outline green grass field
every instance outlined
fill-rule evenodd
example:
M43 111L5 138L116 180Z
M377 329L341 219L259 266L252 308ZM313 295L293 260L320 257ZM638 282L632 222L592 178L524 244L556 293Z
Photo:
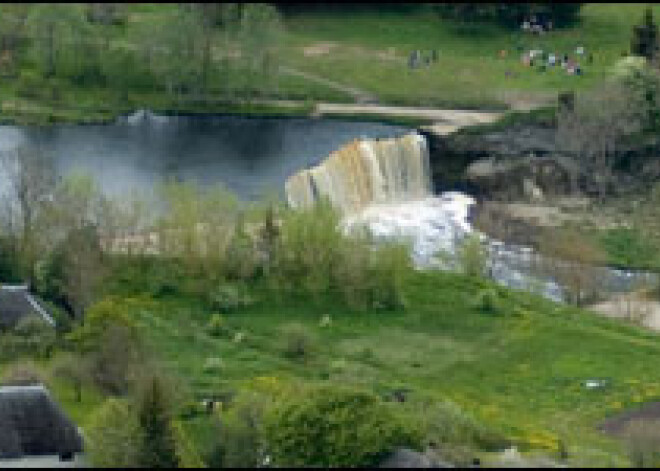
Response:
M246 77L242 70L225 69L211 80L211 93L205 111L241 113L226 100L269 99L339 102L355 102L355 94L322 81L329 80L374 97L382 104L420 106L499 109L511 107L521 109L554 103L559 91L585 89L602 80L623 52L628 51L632 27L641 20L645 4L585 4L581 10L580 21L571 27L536 36L490 24L461 25L438 17L432 9L422 6L403 12L358 9L349 13L315 11L285 17L285 31L279 54L279 65L317 77L321 81L281 72L275 77ZM170 110L194 111L200 107L190 103L180 103L161 92L156 93L134 90L127 101L111 90L80 87L65 81L36 79L30 57L25 56L20 65L21 79L4 78L0 83L1 120L5 122L32 123L106 121L128 109L151 107ZM569 76L557 66L543 73L521 64L522 51L536 49L572 54L577 46L582 46L595 57L592 65L582 62L584 76ZM142 28L158 20L172 8L166 5L135 4L128 6L128 23L112 27L110 32L111 44L133 48ZM410 70L406 64L410 52L417 49L428 52L433 49L438 51L440 60L429 67ZM24 83L23 71L35 79ZM221 49L221 37L218 33L215 49ZM653 6L655 14L660 16L660 6ZM499 56L501 50L508 52L505 58Z
M586 312L554 304L530 295L498 289L501 308L498 315L486 314L473 307L473 300L485 283L445 273L416 273L405 287L410 306L399 312L350 312L330 302L274 301L263 294L256 305L225 317L229 330L245 334L243 342L206 335L205 327L211 314L191 299L164 299L133 313L154 353L199 397L213 392L234 390L258 376L360 385L384 395L400 387L411 390L411 403L424 399L450 399L524 448L554 453L560 437L575 455L603 465L625 463L620 446L598 433L595 427L609 415L641 402L660 398L660 374L656 367L660 354L660 340L654 334ZM306 361L289 360L281 353L282 327L289 322L301 322L318 338L315 353ZM609 384L603 390L589 390L582 384L589 378L606 378ZM203 368L207 358L220 358L223 363L222 371L210 373ZM319 321L325 315L332 317L331 327L320 327ZM75 411L76 406L68 400L65 405ZM200 433L209 432L197 423Z
M624 51L628 51L633 25L640 22L645 4L585 4L582 9L579 24L538 37L492 25L476 25L461 27L450 21L441 19L432 11L417 11L406 14L392 12L356 11L348 15L336 13L297 15L287 21L288 39L284 62L303 70L363 89L376 95L384 102L421 105L474 106L493 106L518 102L555 100L557 91L589 87L606 76L608 70ZM568 76L559 67L542 73L521 64L519 46L525 50L536 49L573 54L578 45L595 54L593 66L581 61L585 71L583 76ZM409 70L407 66L408 54L415 49L439 51L439 62L428 68ZM327 54L305 56L303 48L321 42L334 43ZM498 56L501 50L507 50L507 57L503 59ZM512 78L504 77L507 69L516 75ZM660 6L656 5L653 13L660 15Z

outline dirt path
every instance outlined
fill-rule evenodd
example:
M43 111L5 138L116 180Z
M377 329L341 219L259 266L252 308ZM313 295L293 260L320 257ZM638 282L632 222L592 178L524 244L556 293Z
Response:
M282 74L300 77L310 81L315 82L346 94L352 96L356 103L376 103L378 98L360 89L336 82L316 75L286 66L280 66L278 71Z

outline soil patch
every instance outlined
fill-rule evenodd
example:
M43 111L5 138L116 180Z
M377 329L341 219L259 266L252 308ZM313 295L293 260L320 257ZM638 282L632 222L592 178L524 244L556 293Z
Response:
M620 413L608 419L599 426L598 429L603 432L612 435L619 436L624 433L627 426L631 423L637 421L649 421L660 420L660 402L655 401L647 403L638 408Z

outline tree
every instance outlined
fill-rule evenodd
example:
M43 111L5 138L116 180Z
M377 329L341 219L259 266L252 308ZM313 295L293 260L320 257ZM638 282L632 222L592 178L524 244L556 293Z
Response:
M25 23L30 9L30 5L23 3L8 3L0 5L0 66L8 72L13 74L18 62L17 54L19 50L19 46L24 33Z
M604 263L605 257L601 249L592 243L573 228L564 228L542 234L538 242L539 250L544 256L541 269L554 278L561 284L566 293L567 301L576 305L580 305L599 294L599 284L602 279L602 268L597 265Z
M160 377L154 376L147 381L138 401L138 420L143 433L140 454L140 464L145 467L152 468L177 468L179 464L174 428L173 430L171 407L168 401L165 385Z
M265 85L271 87L278 74L278 55L283 29L281 18L276 8L270 4L247 3L242 6L240 24L240 41L244 58L248 71L270 81Z
M15 227L18 234L20 256L24 275L32 285L35 280L35 265L45 234L40 232L45 228L44 222L51 204L55 186L55 172L52 160L48 159L38 148L22 146L2 154L2 166L9 184L5 210L11 227Z
M658 29L656 24L654 23L652 9L648 7L646 8L642 24L633 27L633 36L631 42L631 54L644 57L649 61L652 61L656 58L658 50Z
M267 414L265 429L268 448L275 466L306 467L370 467L375 465L384 457L398 447L418 447L421 441L418 431L405 424L390 408L371 393L347 388L326 386L292 395L278 403Z
M38 4L31 8L27 20L28 29L31 39L34 53L43 74L47 78L56 75L58 62L61 54L65 52L76 54L75 45L80 44L73 40L75 35L84 25L85 21L80 5L72 4L60 4L45 3Z
M89 457L91 464L96 467L103 468L109 467L116 468L133 468L141 466L143 435L134 410L129 401L110 397L93 415L89 424L85 429L87 437L85 444L86 453Z
M81 325L71 333L69 337L77 347L78 351L86 356L90 363L90 374L95 384L103 390L115 394L126 394L137 377L140 370L146 367L146 359L136 325L127 314L128 304L115 298L106 298L89 309Z
M557 140L557 147L571 157L579 170L580 169L596 183L600 197L604 198L612 178L612 173L617 161L617 152L625 139L643 130L647 122L649 114L648 103L645 96L623 82L610 80L591 90L577 95L573 109L564 108L558 113Z
M82 402L82 395L83 385L90 380L89 367L89 363L85 358L71 354L67 354L58 356L53 367L53 375L71 384L74 391L75 400L78 404Z
M582 3L576 3L449 3L443 3L436 6L439 13L445 17L465 22L476 21L493 21L509 27L517 27L527 18L533 15L545 17L553 21L554 26L566 26L577 19Z

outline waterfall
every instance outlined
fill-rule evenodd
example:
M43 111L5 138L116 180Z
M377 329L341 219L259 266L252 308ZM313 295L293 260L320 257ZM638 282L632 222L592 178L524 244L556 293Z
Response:
M398 138L355 140L330 155L326 160L316 167L299 172L288 179L285 185L287 199L290 206L296 208L309 207L323 197L328 198L332 204L344 213L353 213L373 203L400 202L431 196L431 183L428 151L425 138L417 133L411 133Z

